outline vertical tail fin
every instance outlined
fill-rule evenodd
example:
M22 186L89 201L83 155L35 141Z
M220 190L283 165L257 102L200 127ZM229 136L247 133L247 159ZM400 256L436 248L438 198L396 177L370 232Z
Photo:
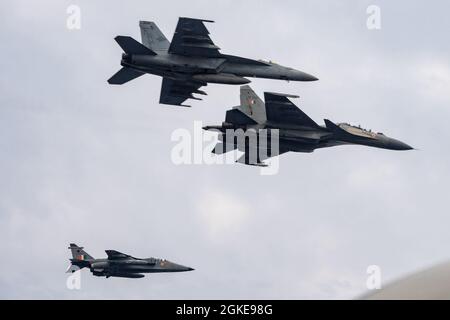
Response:
M155 51L163 51L167 52L170 46L170 43L161 31L154 22L144 21L140 21L139 25L141 32L142 43L148 48Z
M73 260L84 261L89 260L93 260L95 259L83 250L83 247L80 247L75 244L71 243L69 247L69 250L70 248L72 254Z
M265 123L267 119L266 114L266 110L264 102L261 100L251 88L250 86L246 85L241 87L240 92L240 105L238 109L259 124Z

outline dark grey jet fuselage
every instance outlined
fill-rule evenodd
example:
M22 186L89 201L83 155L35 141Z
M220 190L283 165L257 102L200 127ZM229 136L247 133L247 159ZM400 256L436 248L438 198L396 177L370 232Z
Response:
M108 257L100 259L95 259L84 251L82 247L79 247L75 244L70 244L70 247L72 254L71 264L67 272L73 272L83 268L89 268L93 275L107 278L111 277L140 278L144 277L144 273L180 272L195 270L163 259L151 258L136 258L126 254L124 254L114 250L105 250Z
M398 140L388 137L381 133L377 133L344 123L336 124L325 118L325 126L321 126L316 123L291 102L288 98L295 98L296 96L265 92L265 103L257 96L249 86L242 86L241 91L241 105L226 112L226 120L219 126L205 126L205 130L220 131L219 142L212 151L218 155L236 149L246 153L237 162L253 165L265 166L262 161L273 156L291 151L296 152L312 152L316 149L341 145L355 144L394 150L409 150L413 148ZM248 133L253 133L259 138L261 129L266 129L269 143L262 146L257 138L256 144L251 145ZM270 142L270 134L275 134L273 129L277 129L278 141L278 150L272 150ZM239 140L239 132L247 136L247 142L243 139ZM250 159L250 150L259 156ZM265 148L264 152L260 152L261 148Z
M122 56L121 64L123 68L107 81L111 84L122 84L134 79L146 73L162 76L163 80L160 99L160 103L164 104L181 105L187 99L199 99L192 94L206 95L199 88L210 83L241 85L251 82L246 77L299 81L313 81L318 79L304 72L270 62L249 59L220 53L218 47L213 43L203 22L211 22L213 21L185 18L180 18L171 44L153 22L141 21L140 26L143 45L127 35L114 38L125 52Z

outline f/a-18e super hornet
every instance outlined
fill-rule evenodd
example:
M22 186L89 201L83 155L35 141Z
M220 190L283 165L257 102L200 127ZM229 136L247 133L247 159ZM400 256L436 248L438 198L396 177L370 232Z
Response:
M133 257L114 250L105 250L108 258L95 259L83 250L83 247L79 247L75 244L70 244L69 250L70 248L72 255L71 264L66 272L74 272L83 268L89 268L93 275L107 278L111 277L134 278L143 278L145 273L179 272L195 270L192 268L176 264L163 259L151 258L146 258L142 259Z
M318 79L313 76L297 70L270 62L249 59L220 53L219 49L209 37L209 33L203 22L212 22L214 21L186 18L179 19L171 44L154 22L140 21L142 44L128 36L118 36L114 39L124 51L121 61L122 68L108 80L108 83L121 85L146 73L157 75L163 77L160 99L160 104L178 105L182 106L183 102L188 99L202 100L192 94L207 95L204 91L198 89L210 83L241 85L251 82L244 77L252 77L298 81L313 81Z
M220 131L219 142L215 147L212 152L216 154L220 154L237 149L245 153L237 162L251 165L262 166L266 165L263 161L273 156L291 151L312 153L315 149L342 145L355 144L394 150L412 150L410 146L400 141L386 136L382 133L377 133L345 123L336 124L329 120L325 119L325 126L320 126L310 118L287 98L299 98L296 96L265 92L265 104L249 86L242 86L240 96L241 104L226 112L226 120L219 126L207 126L202 129ZM273 147L272 135L278 135L277 148ZM267 141L261 145L260 137L264 129ZM249 133L254 133L257 137L256 142L252 144ZM238 133L244 136L241 140Z

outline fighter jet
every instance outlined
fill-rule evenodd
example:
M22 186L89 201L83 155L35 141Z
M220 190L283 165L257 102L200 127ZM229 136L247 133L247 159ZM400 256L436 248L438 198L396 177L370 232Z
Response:
M122 68L108 80L108 83L120 85L148 73L163 77L160 99L161 104L188 106L182 104L188 99L202 100L192 94L207 95L199 88L210 83L241 85L251 82L244 77L252 77L298 81L315 81L316 77L300 71L271 62L249 59L220 53L219 48L214 44L204 23L214 21L180 17L171 44L154 22L140 21L142 44L128 36L117 36L115 40L123 50L121 62Z
M94 276L105 277L140 278L144 277L144 273L178 272L190 271L194 270L192 268L176 264L163 259L151 258L146 258L142 259L133 257L114 250L105 250L108 258L96 259L94 258L84 251L83 248L72 243L69 247L72 254L71 264L67 271L68 273L76 271L83 268L89 268Z
M288 98L298 98L298 96L265 92L265 104L249 86L241 86L240 105L227 111L225 121L219 126L205 126L203 130L213 130L219 132L219 140L212 152L216 154L222 154L237 149L245 153L237 162L250 165L267 166L263 161L273 156L291 151L312 153L315 149L342 145L355 144L394 150L412 150L410 146L400 141L388 137L382 133L378 133L345 123L336 124L325 118L325 126L320 126L291 102ZM277 134L278 148L273 147L272 136ZM265 143L261 144L262 129L265 129ZM253 133L258 138L251 141L249 133Z

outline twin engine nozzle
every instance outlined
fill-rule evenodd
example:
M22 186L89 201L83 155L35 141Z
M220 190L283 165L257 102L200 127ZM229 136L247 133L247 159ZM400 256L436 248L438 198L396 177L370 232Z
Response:
M123 53L122 55L122 59L121 63L131 64L132 60L131 54L127 53Z

